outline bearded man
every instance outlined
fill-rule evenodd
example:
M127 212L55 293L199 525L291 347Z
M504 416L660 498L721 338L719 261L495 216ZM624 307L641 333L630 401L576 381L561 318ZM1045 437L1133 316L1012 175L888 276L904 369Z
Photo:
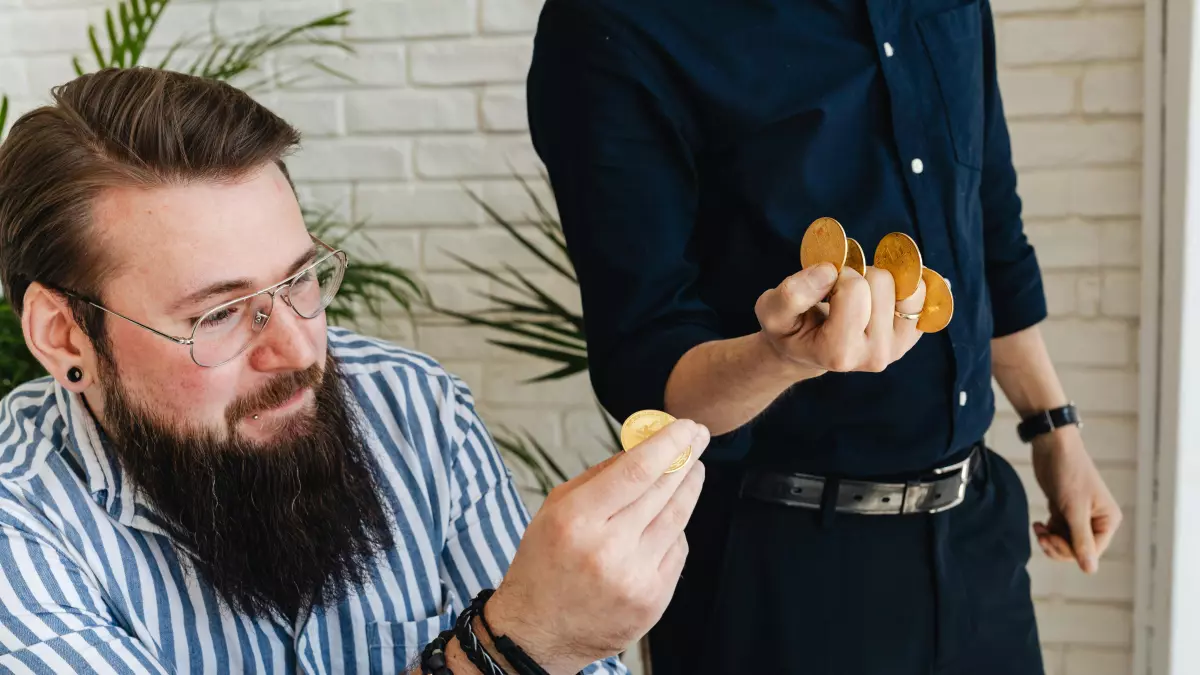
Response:
M665 608L687 552L682 530L701 489L703 465L663 473L687 446L697 457L708 441L705 428L685 420L556 489L532 523L462 381L420 353L327 325L325 313L351 263L346 254L309 235L283 160L300 138L286 122L231 86L162 70L104 70L56 88L53 102L18 119L0 150L0 281L21 321L27 346L51 375L13 390L0 405L0 665L3 672L232 673L399 673L434 654L460 675L478 672L479 651L467 655L461 641L484 620L548 674L625 670L614 656L646 632ZM488 631L479 631L496 664L514 668ZM457 622L475 598L486 614Z

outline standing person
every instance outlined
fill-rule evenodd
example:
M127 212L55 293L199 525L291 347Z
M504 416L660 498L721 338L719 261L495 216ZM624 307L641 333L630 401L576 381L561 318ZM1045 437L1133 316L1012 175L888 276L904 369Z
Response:
M1027 498L1013 468L981 443L994 415L993 375L1019 415L1052 516L1033 528L1045 553L1093 572L1119 524L1121 514L1085 449L1075 411L1055 372L1036 326L1047 314L1039 266L1026 237L996 71L994 22L988 0L697 1L548 0L541 15L527 87L532 140L548 171L582 292L592 383L602 403L617 419L647 407L704 423L714 434L706 486L688 531L692 551L676 596L650 637L654 675L744 672L805 675L1032 674L1043 671L1026 567L1030 554ZM894 305L893 276L878 269L834 275L828 264L799 270L800 241L810 223L825 215L838 219L868 252L889 232L909 234L919 245L924 264L949 280L957 308L947 329L915 339L910 318L921 306Z

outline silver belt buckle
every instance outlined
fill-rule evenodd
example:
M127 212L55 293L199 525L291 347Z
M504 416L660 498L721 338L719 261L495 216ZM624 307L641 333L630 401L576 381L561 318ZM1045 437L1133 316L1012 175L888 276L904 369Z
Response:
M965 500L968 475L973 454L960 462L932 470L935 475L943 475L957 473L959 478L954 499L950 502L944 505L927 509L920 509L919 505L935 487L936 483L910 482L905 486L902 512L907 513L923 512L928 513L938 513L955 507Z

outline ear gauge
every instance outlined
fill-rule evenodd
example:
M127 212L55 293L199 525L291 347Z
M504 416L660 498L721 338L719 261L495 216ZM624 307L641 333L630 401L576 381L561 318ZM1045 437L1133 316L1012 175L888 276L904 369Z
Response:
M83 377L83 371L77 366L71 366L67 372L67 379L73 383L77 383L81 381Z

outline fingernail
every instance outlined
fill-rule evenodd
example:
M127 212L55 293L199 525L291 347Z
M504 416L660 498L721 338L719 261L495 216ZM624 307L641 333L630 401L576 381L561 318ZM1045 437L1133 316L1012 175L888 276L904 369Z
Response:
M831 264L823 263L814 269L813 273L809 277L814 287L820 288L824 288L834 283L837 277L837 270Z

